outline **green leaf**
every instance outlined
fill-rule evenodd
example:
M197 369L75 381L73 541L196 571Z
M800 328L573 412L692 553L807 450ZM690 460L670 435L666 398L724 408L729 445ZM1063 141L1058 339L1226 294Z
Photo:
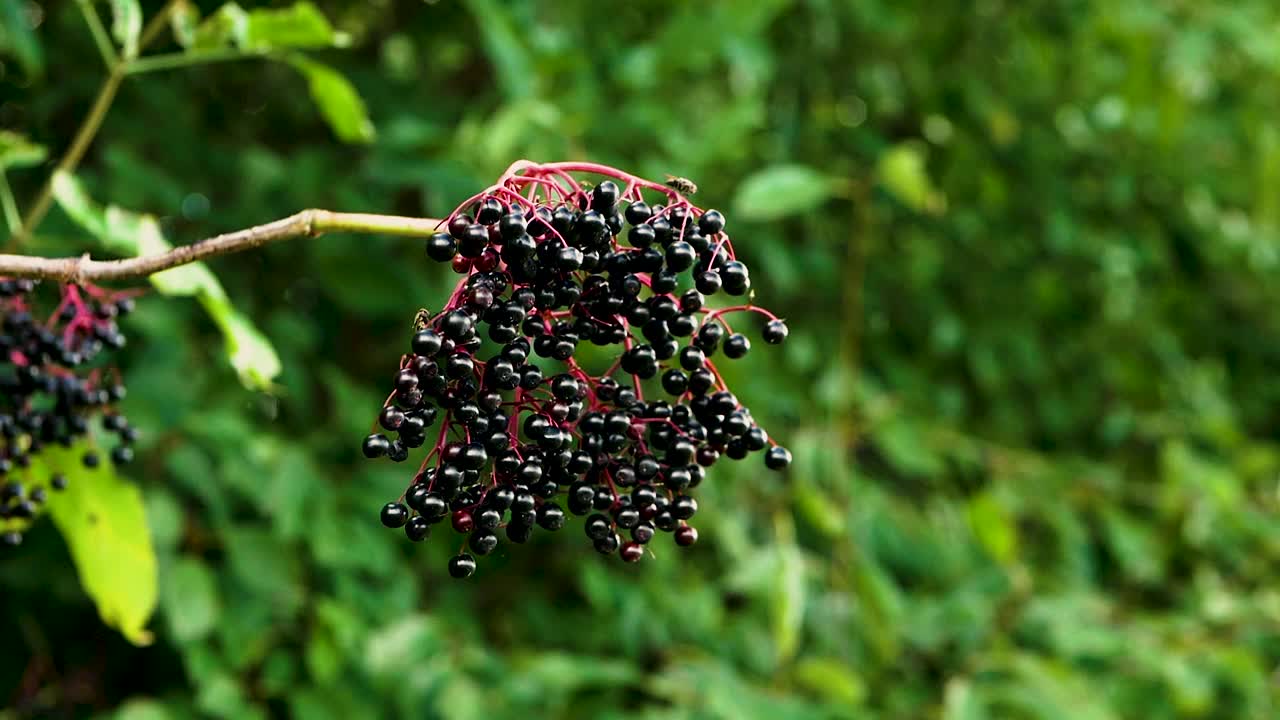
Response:
M808 211L819 206L831 197L835 184L831 178L807 166L790 164L768 166L756 172L746 178L739 187L735 201L736 214L745 219L757 221L774 220Z
M234 308L224 294L205 292L198 298L206 311L219 327L225 339L225 349L231 364L246 387L267 390L273 388L272 381L282 372L282 364L271 342L246 318Z
M938 213L945 209L945 199L939 190L935 188L928 174L924 152L919 144L907 142L897 145L887 151L880 157L877 170L880 182L888 192L905 205L918 212Z
M32 142L26 136L19 133L7 130L0 130L0 169L36 166L43 162L47 156L47 149L42 145Z
M179 0L174 5L169 18L175 41L184 48L189 48L197 43L197 35L201 17L199 8L189 0Z
M985 492L972 498L968 508L968 518L973 530L982 546L996 561L1007 565L1016 558L1018 536L1015 521L1012 515L991 492Z
M112 34L121 47L125 58L135 58L139 52L138 43L142 28L142 13L138 0L111 0L113 20L112 25Z
M6 1L0 3L0 54L15 57L27 77L37 77L43 74L44 66L43 50L35 30L35 23L26 2Z
M866 687L861 678L848 663L835 658L804 658L799 661L793 671L797 684L815 693L823 696L831 702L846 706L860 705L866 698Z
M244 50L269 50L295 48L313 48L340 47L349 44L349 37L343 33L336 32L326 17L311 2L296 2L292 6L278 9L256 9L250 12L243 27L243 34L236 36L238 45Z
M343 75L331 68L298 55L291 55L287 61L306 77L312 97L325 120L340 140L350 143L370 143L375 139L376 131L370 119L364 102L354 87Z
M171 636L181 644L201 639L214 629L221 613L221 603L214 575L205 564L193 558L183 557L167 570L161 588L161 603L168 625Z
M252 323L234 308L217 278L203 263L193 263L152 275L149 281L163 295L195 297L223 334L229 359L242 384L251 389L271 390L273 381L281 373L282 365L274 348ZM129 256L139 256L163 253L172 248L154 216L132 212L113 205L102 208L91 199L71 173L58 172L53 179L54 195L60 205L75 222L95 237L111 252Z
M793 657L798 648L806 601L803 558L799 549L792 542L778 546L779 559L770 597L770 618L777 660L782 663Z
M235 2L227 2L195 28L188 50L206 50L223 48L235 41L238 46L246 35L249 14Z
M157 563L141 494L137 487L118 477L109 462L93 470L86 469L79 459L86 446L81 445L75 449L47 446L32 466L41 466L46 476L54 472L62 472L69 480L67 489L49 494L48 512L68 545L83 587L95 604L104 623L117 629L134 645L148 645L153 636L145 628L157 604Z

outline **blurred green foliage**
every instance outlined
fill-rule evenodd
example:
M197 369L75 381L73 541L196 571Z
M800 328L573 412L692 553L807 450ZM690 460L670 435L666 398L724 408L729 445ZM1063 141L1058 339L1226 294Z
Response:
M355 458L417 307L439 303L452 279L403 239L341 236L296 242L210 263L230 298L273 344L283 368L275 395L241 388L214 323L185 298L146 297L129 325L127 414L146 431L142 461L128 473L141 487L161 571L154 645L137 649L100 621L51 522L0 563L0 687L12 717L427 718L1271 718L1280 713L1280 492L1280 314L1280 133L1273 118L1280 99L1279 7L1270 2L1188 3L1169 0L632 2L379 2L277 5L287 55L241 26L246 11L187 1L149 51L265 55L128 76L78 175L93 198L154 216L174 244L275 219L305 207L436 216L490 181L513 159L593 159L660 179L666 172L695 179L703 205L726 208L738 251L752 266L758 299L791 320L789 345L730 366L728 380L797 460L786 480L750 464L721 464L700 491L702 542L686 553L664 546L638 567L598 558L583 541L553 536L500 552L468 583L442 578L447 540L414 547L377 525L376 509L407 480L400 471ZM0 135L0 161L24 209L83 119L105 71L77 2L0 2L0 125L50 149L48 160L19 136ZM54 211L26 252L65 253L97 246L65 213Z

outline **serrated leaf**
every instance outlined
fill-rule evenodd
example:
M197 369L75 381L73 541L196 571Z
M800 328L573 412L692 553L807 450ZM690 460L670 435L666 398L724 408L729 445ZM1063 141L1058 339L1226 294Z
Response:
M311 2L297 2L288 7L277 9L255 9L248 14L243 35L236 38L241 49L253 50L267 50L334 47L346 45L349 41L345 34L336 32L326 17Z
M83 588L96 605L103 620L135 645L148 645L153 635L145 628L158 603L157 563L141 494L137 487L117 476L110 462L92 470L86 469L80 459L85 446L75 448L47 447L32 465L45 477L54 472L64 473L70 482L65 490L51 493L47 504L49 515L67 543Z
M43 162L47 156L47 149L42 145L32 142L23 134L7 130L0 130L0 169L36 166Z
M764 168L747 177L739 187L735 201L736 214L745 219L757 221L774 220L808 211L822 204L831 197L835 184L831 178L807 166L791 164L781 164Z
M214 574L199 560L183 557L167 570L161 588L161 605L168 623L170 635L180 643L188 643L203 638L216 627L221 611L221 602Z
M36 77L43 74L44 66L43 50L35 30L35 25L25 3L21 2L8 1L0 3L0 54L12 56L17 60L27 77Z
M311 95L325 120L340 140L351 143L369 143L375 139L376 133L373 122L369 119L364 101L348 80L336 70L298 55L292 55L287 61L306 77Z
M250 389L271 390L273 380L281 373L282 365L274 348L252 323L235 309L215 275L202 263L192 263L152 275L149 280L160 293L171 296L191 296L196 298L223 334L229 359L243 384ZM54 195L59 204L74 221L96 238L111 252L128 256L138 256L162 253L172 248L154 216L130 211L111 205L103 208L95 204L72 174L60 172L53 177Z
M111 0L112 14L112 34L121 47L125 58L133 58L137 56L139 38L142 28L142 12L138 0Z

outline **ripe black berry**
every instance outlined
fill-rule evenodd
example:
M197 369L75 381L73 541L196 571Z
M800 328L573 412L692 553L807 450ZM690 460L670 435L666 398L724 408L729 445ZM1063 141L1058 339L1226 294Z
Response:
M773 447L765 454L765 463L768 468L774 470L781 470L786 468L790 465L792 457L790 452L786 448L780 447Z
M452 577L460 579L469 577L475 572L476 564L474 557L467 553L462 553L449 559L448 567L449 573Z
M405 506L399 503L388 503L382 507L380 515L381 521L383 525L389 528L395 528L404 526L408 520L409 516L409 511Z

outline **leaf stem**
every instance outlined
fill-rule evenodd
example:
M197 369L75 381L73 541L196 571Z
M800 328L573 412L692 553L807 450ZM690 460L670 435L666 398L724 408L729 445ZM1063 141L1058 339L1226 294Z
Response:
M77 0L77 4L83 15L106 67L112 71L119 62L114 46L90 0Z
M203 51L165 53L132 60L125 69L126 74L130 75L188 67L208 63L267 57L269 53L262 51L249 51L229 48Z
M16 204L15 199L3 168L0 168L0 206L8 231L12 234L21 227L21 217Z

